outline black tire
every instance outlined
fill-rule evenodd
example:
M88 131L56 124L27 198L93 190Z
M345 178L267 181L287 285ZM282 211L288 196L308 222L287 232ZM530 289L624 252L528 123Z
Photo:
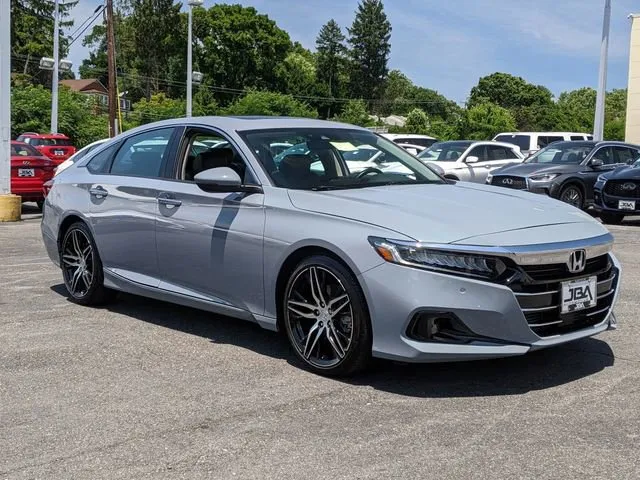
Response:
M559 199L565 203L575 206L576 208L583 209L584 205L584 196L579 186L575 184L568 184L562 188L561 193L560 191Z
M36 202L37 204L37 208L41 211L43 211L44 205L44 200L40 200Z
M614 225L618 225L622 222L624 218L624 214L612 213L608 213L602 212L604 213L600 213L599 217L600 217L603 223L608 224Z
M310 370L321 375L334 376L347 376L365 370L371 361L372 343L372 333L367 305L364 295L354 275L341 263L330 257L319 255L302 260L290 275L281 300L284 327L290 343L298 359ZM318 281L316 291L322 292L320 306L316 307L311 282L314 275ZM304 297L310 297L311 303L306 302ZM336 302L346 296L346 300ZM295 314L291 309L296 308ZM292 301L297 303L291 306Z
M89 228L82 222L76 222L67 229L60 244L60 262L65 286L71 299L78 304L89 306L104 305L115 298L116 292L104 286L103 268L94 239Z

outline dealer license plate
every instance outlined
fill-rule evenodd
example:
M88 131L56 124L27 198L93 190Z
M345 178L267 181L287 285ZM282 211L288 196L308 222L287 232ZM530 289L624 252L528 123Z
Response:
M619 200L618 204L618 208L621 210L635 210L636 208L636 201L626 200Z
M55 155L60 156L64 155L64 151L62 150L55 150L54 153Z
M18 169L18 176L21 177L33 177L35 176L35 172L34 169L23 168L19 168L21 169Z
M597 277L593 276L588 278L563 282L562 285L561 314L569 313L586 309L596 306L597 302Z

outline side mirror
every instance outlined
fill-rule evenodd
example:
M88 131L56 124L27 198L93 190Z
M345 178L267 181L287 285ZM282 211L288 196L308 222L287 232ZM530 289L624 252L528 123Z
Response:
M598 158L592 158L590 162L590 166L595 169L597 169L603 166L604 164L603 160Z
M470 164L479 162L479 157L475 156L468 156L465 161L466 163L470 163Z
M228 167L218 167L205 170L195 175L194 180L198 187L207 192L234 192L257 193L262 193L262 187L255 185L243 185L239 175L232 169Z

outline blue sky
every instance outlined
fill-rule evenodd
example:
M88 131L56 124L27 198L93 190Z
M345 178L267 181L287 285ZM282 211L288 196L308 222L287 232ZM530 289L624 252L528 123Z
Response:
M498 71L521 76L533 83L545 85L555 93L580 87L597 85L598 68L604 0L385 0L385 9L393 27L390 67L399 69L409 76L416 84L437 90L457 102L463 102L480 77ZM227 3L242 3L268 15L295 40L312 49L320 27L332 17L345 29L351 24L359 0L232 0ZM608 78L608 89L627 87L630 20L626 17L631 13L640 13L640 2L633 0L613 0ZM71 13L77 25L83 22L101 0L81 0ZM79 40L72 48L69 56L76 67L88 54ZM205 0L205 7L217 2Z

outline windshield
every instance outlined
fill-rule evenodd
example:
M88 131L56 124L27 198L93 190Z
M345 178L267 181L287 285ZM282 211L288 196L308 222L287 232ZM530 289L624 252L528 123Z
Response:
M530 157L526 159L524 163L539 163L562 164L579 164L583 162L586 157L594 148L594 144L578 144L575 142L558 142L540 150Z
M499 135L494 138L494 141L510 143L518 146L523 151L530 151L530 135L518 135L502 134L504 135Z
M344 129L308 128L304 129L278 129L249 131L240 134L261 163L275 185L285 188L309 190L331 190L389 185L400 185L434 183L444 183L440 177L414 157L392 142L368 131ZM271 145L275 143L289 143L293 146L273 157Z
M15 144L11 144L11 156L35 156L39 157L43 155L31 146L24 144L25 145Z
M440 142L433 145L419 154L418 157L426 161L457 161L473 142Z

